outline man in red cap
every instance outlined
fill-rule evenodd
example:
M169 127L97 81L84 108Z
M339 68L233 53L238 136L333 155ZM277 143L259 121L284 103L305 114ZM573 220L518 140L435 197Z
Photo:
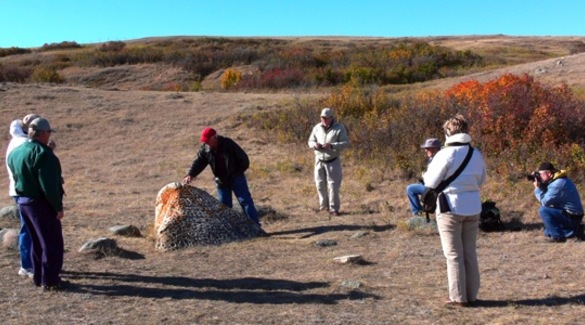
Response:
M232 200L232 192L235 194L246 216L260 226L259 221L258 214L249 190L244 172L249 168L249 158L243 149L235 142L232 139L218 135L214 129L208 127L202 131L200 140L203 144L199 150L197 156L182 183L187 185L209 165L210 165L216 181L219 201L231 208L233 207Z

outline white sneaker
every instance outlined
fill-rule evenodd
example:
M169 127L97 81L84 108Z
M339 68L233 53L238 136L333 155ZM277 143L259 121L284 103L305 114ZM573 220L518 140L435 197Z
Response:
M18 272L18 275L21 276L26 276L30 278L33 278L34 274L32 270L28 270L23 268L20 268Z

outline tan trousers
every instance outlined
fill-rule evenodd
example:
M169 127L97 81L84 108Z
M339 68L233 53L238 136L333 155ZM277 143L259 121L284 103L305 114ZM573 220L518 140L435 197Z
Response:
M339 193L342 180L342 172L341 159L337 157L334 161L327 163L316 160L314 172L314 176L319 197L319 204L321 209L327 209L330 211L339 211L340 207L340 197Z
M451 301L460 302L472 302L476 300L480 285L480 280L479 269L476 251L476 242L478 231L479 215L471 216L459 216L448 213L439 213L436 217L443 251L446 258L448 281L449 297Z

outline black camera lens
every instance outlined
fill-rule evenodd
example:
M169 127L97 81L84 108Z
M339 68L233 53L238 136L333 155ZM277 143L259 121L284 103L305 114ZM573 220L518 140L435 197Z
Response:
M527 180L534 182L536 179L539 182L541 182L540 174L537 172L533 172L533 173L526 175Z

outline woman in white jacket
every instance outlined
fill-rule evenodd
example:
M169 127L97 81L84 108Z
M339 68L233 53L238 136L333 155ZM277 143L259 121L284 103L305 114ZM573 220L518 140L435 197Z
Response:
M15 182L11 171L7 163L9 154L17 147L28 140L27 133L28 124L39 115L33 114L29 114L22 120L18 119L11 122L9 130L11 137L11 139L7 147L6 156L6 164L9 181L9 194L17 203L18 195L15 189ZM19 211L21 226L19 237L19 251L21 259L21 266L18 272L19 276L27 276L32 278L33 274L33 267L31 255L31 250L32 240L28 229Z
M446 303L452 305L465 306L476 301L480 285L480 278L476 250L476 243L481 207L480 187L486 182L486 169L482 154L475 148L469 162L458 177L449 184L443 191L447 199L446 202L450 211L442 212L438 202L436 216L443 251L447 261L447 268L449 295L449 299ZM463 162L468 152L471 148L470 144L471 140L466 119L461 115L457 115L445 122L443 126L446 136L445 147L436 154L424 175L425 186L435 188L444 180L453 174Z

